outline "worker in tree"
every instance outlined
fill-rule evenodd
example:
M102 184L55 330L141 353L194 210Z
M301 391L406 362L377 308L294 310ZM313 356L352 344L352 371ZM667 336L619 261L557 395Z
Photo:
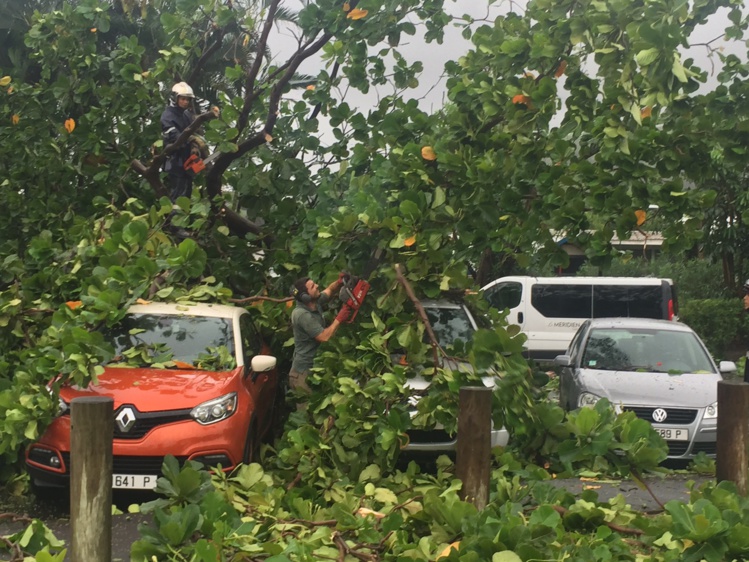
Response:
M169 104L161 115L162 136L164 140L165 146L174 143L180 135L194 120L195 116L191 108L194 98L193 89L186 82L178 82L172 87L170 95ZM191 197L193 176L184 166L196 146L191 140L171 154L165 164L163 171L167 172L170 191L170 200L174 203L178 197Z
M292 313L291 318L295 346L291 369L289 375L289 385L292 390L308 394L312 391L307 384L306 379L313 365L315 354L320 344L330 339L336 332L341 324L348 320L352 313L352 309L348 304L344 304L331 324L327 327L323 314L323 309L333 295L339 291L348 274L341 272L337 280L321 291L316 283L308 277L299 278L294 284L291 292L296 301L296 306Z

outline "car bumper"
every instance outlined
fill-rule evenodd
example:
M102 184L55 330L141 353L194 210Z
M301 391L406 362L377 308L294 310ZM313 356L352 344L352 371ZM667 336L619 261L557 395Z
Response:
M668 458L676 460L688 460L692 459L701 452L705 453L708 457L715 457L716 452L717 432L717 420L712 419L708 420L703 420L687 425L663 424L653 424L654 429L658 430L667 429L674 429L687 430L689 433L689 440L679 440L665 439L668 446Z
M450 452L454 452L457 448L459 436L451 436L443 430L439 429L432 430L408 430L409 442L401 451L408 452L433 453L437 454ZM490 433L490 445L492 448L500 446L506 446L509 441L509 433L504 427L498 430L492 429Z
M196 460L210 466L221 465L223 470L231 470L243 460L248 424L246 420L232 418L205 427L193 421L184 421L155 428L142 438L133 440L113 439L113 474L151 475L160 476L164 457L171 454L182 463L186 460ZM69 485L70 476L70 417L62 417L55 420L40 440L34 443L27 449L25 458L27 470L35 485L57 487Z

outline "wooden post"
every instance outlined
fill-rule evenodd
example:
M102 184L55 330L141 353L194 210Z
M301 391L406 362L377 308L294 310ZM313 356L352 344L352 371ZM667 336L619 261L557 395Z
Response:
M748 490L747 471L749 467L749 383L723 380L718 382L718 408L716 466L716 478L718 482L725 480L735 482L739 495L746 496Z
M473 503L480 511L487 506L490 480L491 452L491 405L492 389L483 387L461 387L459 397L458 432L456 459L456 474L463 484L461 495L462 500Z
M71 401L71 482L70 489L71 527L71 560L82 562L111 562L112 556L111 536L112 514L112 475L113 399L105 397L79 397Z

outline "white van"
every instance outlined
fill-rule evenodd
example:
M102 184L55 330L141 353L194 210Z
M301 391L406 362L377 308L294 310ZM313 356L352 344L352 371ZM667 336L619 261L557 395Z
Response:
M576 331L585 319L603 317L638 317L674 320L678 319L678 307L675 288L671 279L620 277L546 277L510 276L495 280L482 288L485 297L493 307L500 310L509 309L508 322L519 326L528 339L526 343L528 358L540 360L553 360L555 356L564 353Z

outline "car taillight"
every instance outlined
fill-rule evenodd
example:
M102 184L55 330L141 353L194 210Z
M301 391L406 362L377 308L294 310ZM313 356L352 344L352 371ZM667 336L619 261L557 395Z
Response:
M668 305L668 320L673 320L674 316L674 307L673 300L669 298Z

